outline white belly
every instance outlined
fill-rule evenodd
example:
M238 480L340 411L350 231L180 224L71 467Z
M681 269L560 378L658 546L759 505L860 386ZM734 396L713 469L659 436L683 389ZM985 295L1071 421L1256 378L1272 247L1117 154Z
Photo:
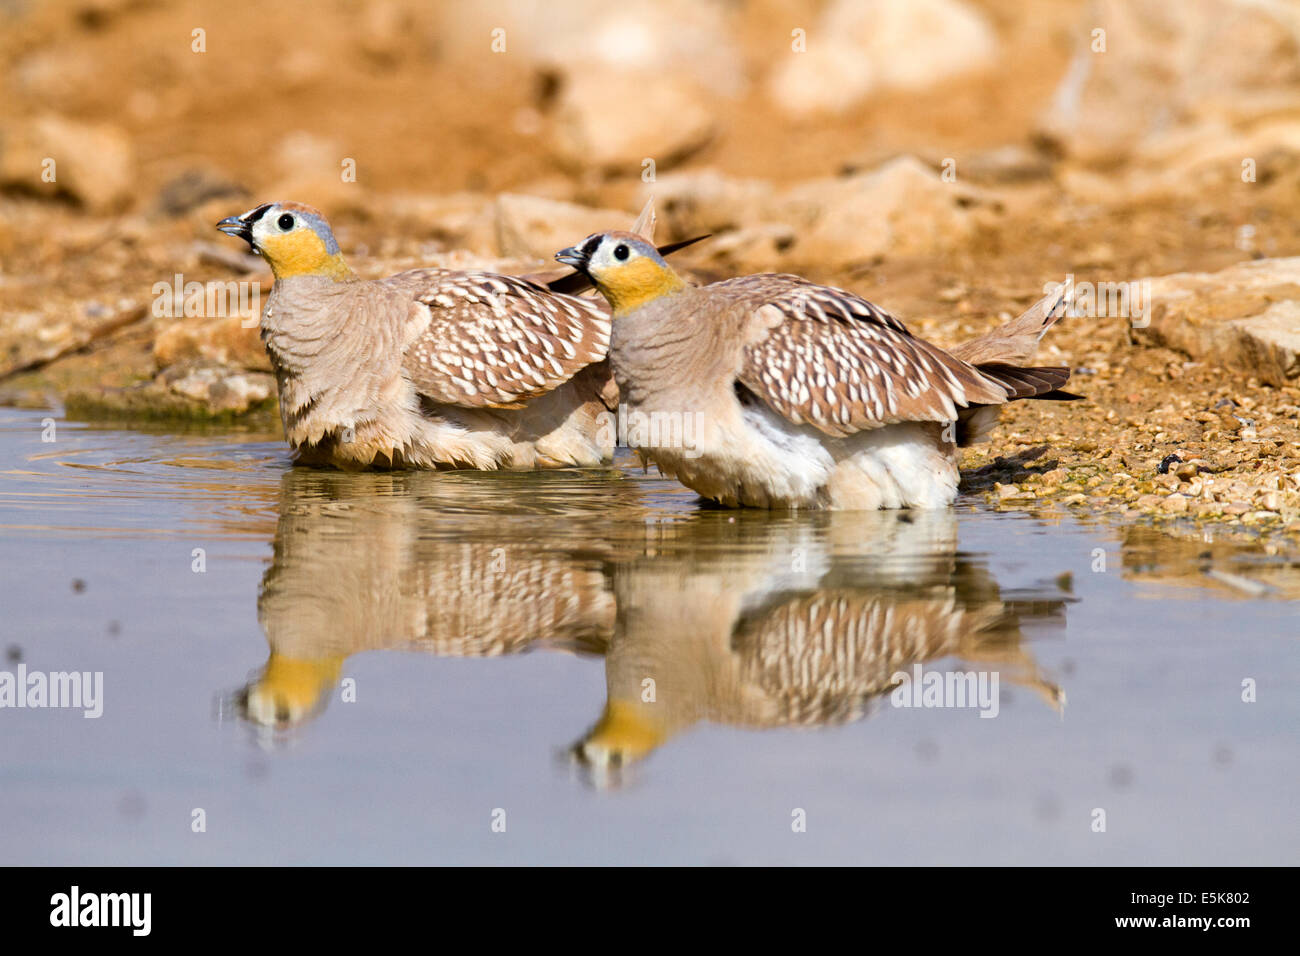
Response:
M911 423L882 427L838 440L807 426L795 426L763 405L741 407L738 417L705 430L695 449L659 448L649 454L661 469L705 497L732 506L850 510L915 507L938 508L949 506L955 497L958 478L955 446L942 441L938 423Z

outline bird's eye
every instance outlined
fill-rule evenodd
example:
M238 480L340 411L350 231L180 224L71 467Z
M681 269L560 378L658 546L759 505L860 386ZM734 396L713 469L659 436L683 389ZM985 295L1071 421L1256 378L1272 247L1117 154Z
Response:
M283 214L278 218L277 223L280 229L287 232L293 228L295 222L293 216L289 214Z
M624 244L620 244L615 248L613 253L616 258L621 261L628 259L630 252L628 246Z

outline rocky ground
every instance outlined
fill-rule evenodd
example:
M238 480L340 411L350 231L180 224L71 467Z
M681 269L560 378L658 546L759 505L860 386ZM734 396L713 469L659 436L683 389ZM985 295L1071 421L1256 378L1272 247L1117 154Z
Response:
M757 271L793 271L864 294L939 343L956 343L1025 308L1050 285L1073 277L1077 310L1049 335L1039 359L1071 366L1082 403L1016 403L990 443L969 452L967 486L1005 508L1115 512L1200 536L1247 535L1275 552L1300 553L1300 147L1300 17L1291 8L1225 0L1099 2L760 0L747 4L669 2L641 7L576 0L539 12L528 2L432 5L386 0L354 9L288 1L268 7L137 0L74 0L44 4L0 3L0 388L0 402L63 407L70 417L276 426L273 383L251 321L213 309L208 290L268 291L266 268L212 228L216 220L267 199L299 199L325 210L355 270L369 277L419 265L481 266L522 273L548 268L549 254L596 229L627 225L648 195L657 199L661 241L708 230L714 237L680 256L699 279Z

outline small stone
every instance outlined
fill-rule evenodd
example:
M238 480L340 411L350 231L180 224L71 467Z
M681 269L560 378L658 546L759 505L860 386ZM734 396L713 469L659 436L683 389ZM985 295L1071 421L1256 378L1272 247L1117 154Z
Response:
M1242 516L1242 521L1249 524L1256 524L1268 521L1276 520L1279 516L1274 512L1266 511L1251 511Z
M1040 478L1041 482L1044 486L1052 487L1061 484L1069 474L1066 469L1059 467L1043 473Z
M1165 498L1162 504L1163 510L1173 513L1185 513L1188 509L1188 498L1180 493L1173 493Z
M1281 492L1277 491L1268 491L1259 497L1258 503L1263 510L1273 512L1277 512L1281 510L1283 502L1283 498Z

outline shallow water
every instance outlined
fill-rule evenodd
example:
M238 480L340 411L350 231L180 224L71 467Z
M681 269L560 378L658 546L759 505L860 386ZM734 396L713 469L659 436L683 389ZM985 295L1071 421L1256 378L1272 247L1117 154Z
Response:
M87 720L79 709L0 708L0 863L178 863L1294 863L1297 853L1297 606L1286 596L1300 572L1258 551L1182 541L1151 531L1052 515L1001 513L967 500L950 513L780 516L703 509L676 484L633 470L522 475L347 475L291 468L282 443L236 435L141 433L56 422L55 442L42 442L44 414L0 408L0 670L103 672L102 716ZM980 707L896 707L890 700L896 673L974 672L999 690ZM1242 701L1244 680L1256 681L1256 703Z

